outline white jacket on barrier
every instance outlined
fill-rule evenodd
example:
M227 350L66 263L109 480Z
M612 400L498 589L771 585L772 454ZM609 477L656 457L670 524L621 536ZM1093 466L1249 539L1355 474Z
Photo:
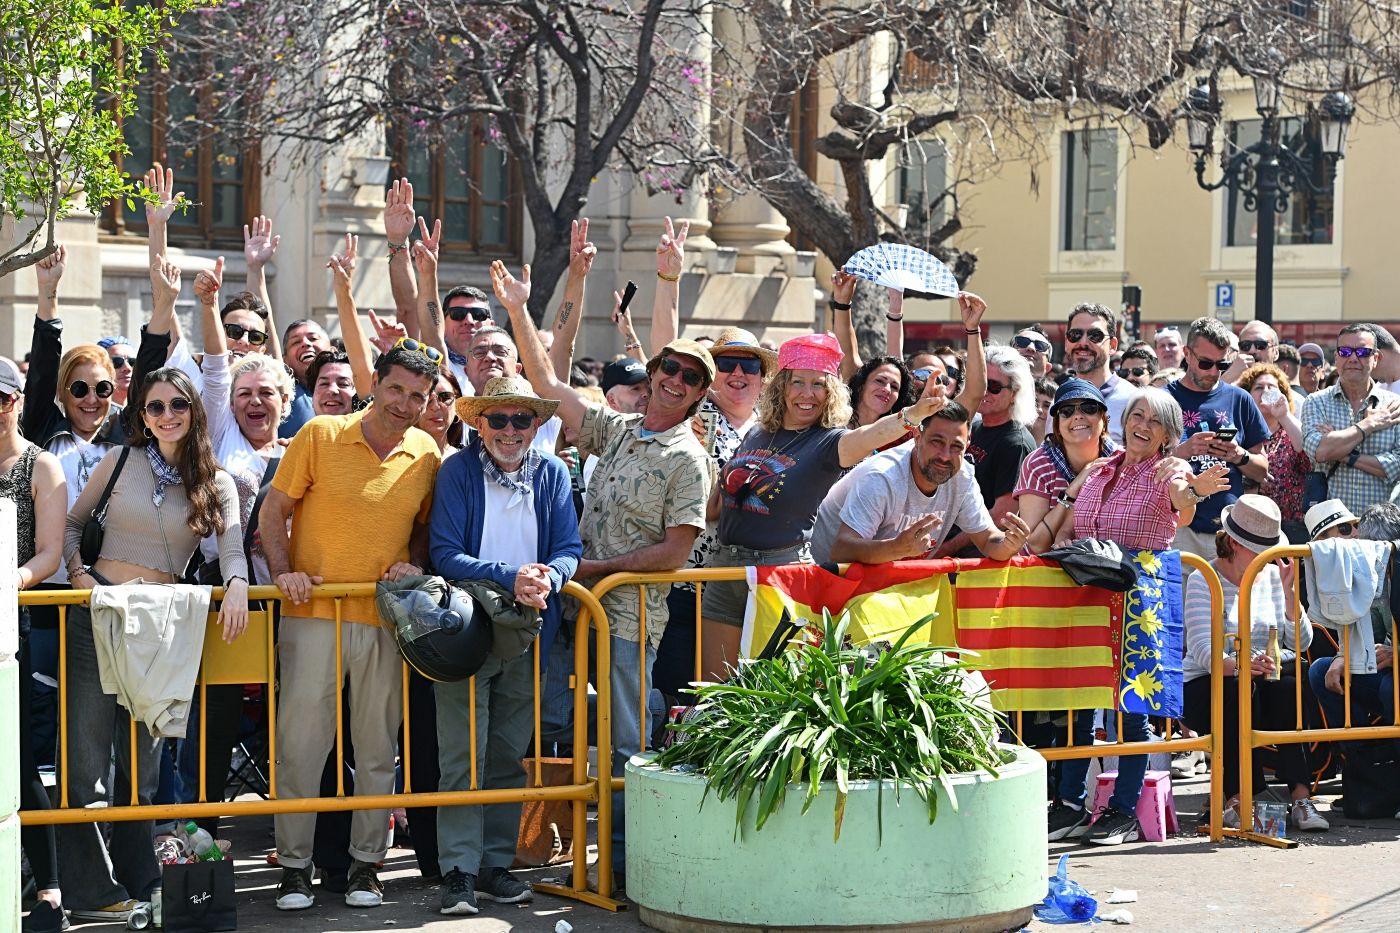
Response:
M133 583L115 586L94 587L90 602L97 663L103 692L116 695L119 703L129 711L133 719L144 722L155 737L183 738L200 663L212 588L203 586Z
M1311 542L1311 559L1306 562L1306 581L1309 598L1308 614L1312 620L1340 633L1350 628L1348 666L1353 674L1371 674L1377 671L1374 634L1371 619L1371 605L1383 594L1392 547L1391 542L1342 538Z

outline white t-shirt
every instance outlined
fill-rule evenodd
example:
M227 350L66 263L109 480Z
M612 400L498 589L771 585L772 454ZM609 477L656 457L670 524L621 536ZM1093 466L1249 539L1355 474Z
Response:
M523 495L515 490L508 489L486 476L484 480L485 495L481 545L477 557L515 567L538 562L538 526L533 495ZM523 470L503 474L511 480L521 480Z
M981 497L972 464L964 460L959 470L928 497L914 483L911 465L913 445L908 443L871 458L836 484L819 509L812 545L814 559L821 563L830 561L830 551L842 523L867 540L889 540L919 519L932 513L942 512L942 522L934 531L930 554L942 545L950 528L956 526L966 532L977 533L991 529L994 525Z
M69 433L56 440L46 449L58 459L66 481L67 493L67 511L71 511L92 473L106 454L116 446L104 441L89 443ZM47 582L66 585L69 581L65 562L60 561L58 568Z

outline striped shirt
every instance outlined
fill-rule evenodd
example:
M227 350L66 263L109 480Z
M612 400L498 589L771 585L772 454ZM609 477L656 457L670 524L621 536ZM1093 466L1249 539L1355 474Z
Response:
M1285 664L1292 663L1296 648L1307 649L1312 640L1312 625L1304 613L1296 640L1294 624L1286 619L1285 600L1292 597L1285 594L1278 568L1270 563L1255 579L1252 590L1250 638L1251 654L1267 649L1269 628L1276 626L1279 632L1280 656ZM1208 586L1202 574L1196 573L1187 581L1185 600L1183 676L1187 682L1209 674L1213 653L1211 641L1211 601ZM1227 636L1238 631L1240 589L1221 573L1219 577L1224 596L1224 631ZM1218 570L1218 561L1212 561L1212 568ZM1227 657L1233 654L1218 646Z
M1066 490L1069 481L1060 472L1043 445L1030 454L1023 463L1016 487L1013 494L1018 499L1024 495L1031 495L1054 501Z
M1372 382L1362 414L1359 418L1339 384L1314 392L1303 401L1302 416L1304 450L1313 461L1315 469L1331 473L1328 483L1328 496L1341 499L1353 513L1359 515L1371 505L1389 501L1392 490L1400 478L1400 425L1393 425L1368 435L1355 449L1361 453L1375 456L1383 466L1386 476L1381 478L1346 465L1344 455L1337 463L1316 461L1317 451L1325 435L1323 424L1335 431L1347 429L1369 414L1370 409L1400 401L1400 397Z
M1125 549L1170 549L1177 528L1179 512L1171 504L1169 480L1186 474L1178 473L1163 482L1157 482L1154 475L1161 455L1130 465L1125 465L1125 452L1121 451L1112 455L1106 463L1087 478L1073 507L1073 532L1075 538L1092 537L1116 542Z

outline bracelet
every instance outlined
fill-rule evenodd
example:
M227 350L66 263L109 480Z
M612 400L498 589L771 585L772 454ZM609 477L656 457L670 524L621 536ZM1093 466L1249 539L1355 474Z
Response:
M641 343L637 341L633 341L624 344L624 350L641 349Z
M658 271L657 276L660 280L672 283L675 283L679 281L681 276L680 273L669 275Z
M1057 505L1067 510L1071 509L1076 500L1075 498L1070 496L1067 492L1062 493L1057 501Z
M409 244L406 240L404 243L397 246L391 242L387 244L389 252L389 258L392 259L395 255L408 249Z
M832 310L837 311L850 311L852 307L850 303L843 303L836 301L834 298L829 300L829 305Z
M970 336L973 335L979 335L979 337L981 333L980 326L979 328L969 329L965 329L965 334Z
M903 318L902 314L897 316L891 314L887 312L885 316L886 316L887 320L893 322L900 322Z
M908 433L913 434L919 433L920 429L919 424L910 420L906 409L900 409L900 418Z
M1199 493L1191 483L1187 483L1187 493L1195 503L1200 503L1205 501L1208 497Z

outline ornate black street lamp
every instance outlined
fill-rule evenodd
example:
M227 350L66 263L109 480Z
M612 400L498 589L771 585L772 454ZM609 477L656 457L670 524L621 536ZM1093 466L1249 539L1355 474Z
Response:
M1213 131L1220 118L1220 104L1211 91L1208 78L1201 78L1182 104L1187 120L1189 149L1195 153L1195 172L1199 187L1210 192L1226 186L1240 197L1245 210L1257 212L1255 320L1272 324L1272 306L1275 215L1286 212L1290 196L1304 191L1319 195L1329 191L1336 172L1336 163L1343 158L1350 123L1356 107L1345 93L1334 90L1323 96L1314 113L1319 152L1315 155L1294 152L1280 143L1279 82L1275 74L1260 73L1253 76L1257 111L1263 122L1259 141L1227 157L1219 181L1206 182L1206 158L1211 155ZM1320 185L1313 180L1315 167L1324 168L1327 182ZM1322 166L1315 166L1314 159L1322 159Z

